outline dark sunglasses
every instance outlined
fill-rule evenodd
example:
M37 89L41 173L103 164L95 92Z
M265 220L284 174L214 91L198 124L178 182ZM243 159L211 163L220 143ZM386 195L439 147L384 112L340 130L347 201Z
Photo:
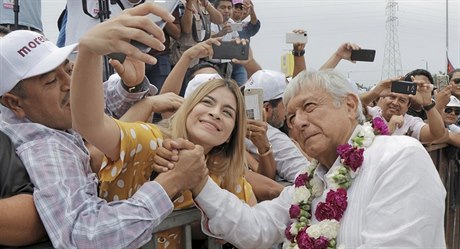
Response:
M451 80L456 84L460 84L460 78L456 78L454 79Z
M460 109L456 109L449 107L448 107L444 109L445 113L451 113L453 110L455 115L460 115Z

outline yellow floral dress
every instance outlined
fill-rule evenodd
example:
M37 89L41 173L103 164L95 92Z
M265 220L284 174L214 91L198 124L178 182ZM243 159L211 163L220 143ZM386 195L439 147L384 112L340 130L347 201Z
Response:
M100 196L108 201L127 199L133 195L149 178L153 170L151 166L153 163L153 159L156 154L156 149L162 145L163 139L161 132L156 125L141 122L133 123L129 123L115 120L120 129L121 134L120 145L120 158L114 162L109 161L105 156L99 173L100 183Z

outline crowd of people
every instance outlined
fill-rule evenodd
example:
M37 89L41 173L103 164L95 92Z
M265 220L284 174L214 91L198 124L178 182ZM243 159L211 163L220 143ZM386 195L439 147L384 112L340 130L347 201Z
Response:
M427 70L416 69L400 77L383 80L367 92L360 92L353 82L334 69L342 60L351 61L351 51L361 49L359 45L348 42L342 43L318 71L306 68L305 43L294 43L292 51L295 64L292 78L274 70L262 69L250 48L247 60L213 60L213 47L228 41L246 46L262 27L252 0L181 0L172 14L154 4L136 0L122 0L108 6L109 16L93 1L68 1L60 19L61 34L57 45L47 39L40 24L20 16L18 24L12 21L13 4L4 4L0 14L0 164L0 247L61 248L140 248L154 237L158 248L183 248L185 244L180 226L153 234L154 229L174 210L196 207L202 211L201 223L192 225L193 248L205 248L204 237L215 237L227 248L446 248L444 222L446 192L435 166L424 146L437 143L460 147L460 68L449 72L449 84L435 90L433 77ZM244 92L251 89L262 89L262 121L247 118ZM391 84L398 80L410 81L418 87L415 95L391 92ZM148 14L158 16L167 23L162 29L150 20ZM133 45L133 40L152 48L145 53ZM126 54L125 60L107 59L107 54ZM303 35L304 29L291 31Z

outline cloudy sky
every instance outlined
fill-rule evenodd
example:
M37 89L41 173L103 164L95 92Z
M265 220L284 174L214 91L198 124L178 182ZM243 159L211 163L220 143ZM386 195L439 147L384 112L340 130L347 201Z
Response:
M309 68L318 69L336 49L342 43L348 41L359 44L363 48L368 48L377 50L375 61L371 63L358 62L356 65L346 61L339 64L337 68L352 79L369 86L379 81L381 77L386 35L385 24L386 19L385 12L386 4L385 0L284 0L253 0L258 17L262 23L261 30L251 41L256 58L264 68L280 70L280 56L293 48L290 44L285 44L285 33L297 28L306 29L310 38L306 48L307 61ZM413 69L427 67L431 73L445 71L446 31L446 0L399 0L397 15L399 22L398 30L401 59L403 72L407 72ZM460 0L448 0L449 8L449 58L455 67L460 67ZM54 42L57 36L56 19L65 4L65 0L42 0L45 33Z

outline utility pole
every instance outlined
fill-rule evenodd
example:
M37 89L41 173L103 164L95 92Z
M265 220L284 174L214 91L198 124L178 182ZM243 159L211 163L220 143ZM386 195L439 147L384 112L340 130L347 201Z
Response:
M383 61L382 74L381 78L384 79L393 78L393 77L402 75L402 70L400 53L399 44L398 32L397 27L399 23L396 13L398 7L398 3L394 0L387 0L386 11L386 33L385 46L384 57Z

